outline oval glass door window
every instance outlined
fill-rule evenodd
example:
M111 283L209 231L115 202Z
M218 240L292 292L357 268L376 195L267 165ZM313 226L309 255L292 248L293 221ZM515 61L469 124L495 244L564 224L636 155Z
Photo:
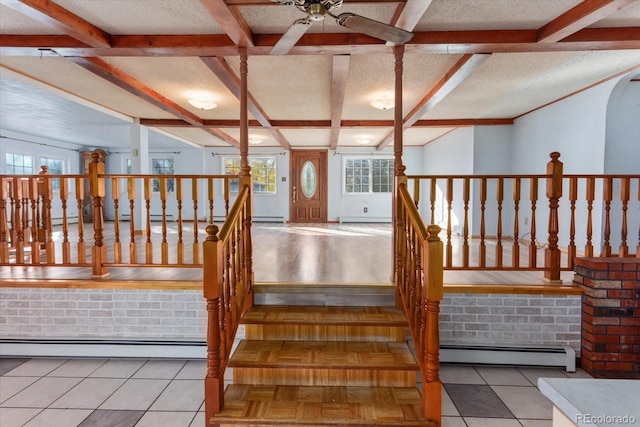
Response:
M316 191L316 171L314 166L311 161L306 161L303 165L301 171L300 179L301 187L303 194L306 198L312 198Z

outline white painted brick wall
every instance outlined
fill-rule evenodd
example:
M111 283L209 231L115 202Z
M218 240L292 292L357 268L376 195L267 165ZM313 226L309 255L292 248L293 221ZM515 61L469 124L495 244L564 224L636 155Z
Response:
M62 289L23 289L1 288L0 293L0 333L3 337L60 338L78 337L83 338L126 338L149 339L191 340L204 340L206 336L206 307L201 291L110 290Z
M581 332L581 296L553 296L494 294L446 294L441 304L440 325L442 344L454 344L548 346L556 347L569 344L579 355Z

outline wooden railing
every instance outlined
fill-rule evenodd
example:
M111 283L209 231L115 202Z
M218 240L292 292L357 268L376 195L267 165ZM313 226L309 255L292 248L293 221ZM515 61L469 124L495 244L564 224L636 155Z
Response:
M202 242L205 230L201 223L213 224L216 219L221 223L229 213L230 195L230 182L239 177L227 175L116 175L104 173L104 164L96 154L86 175L51 175L44 170L40 175L0 175L0 265L91 267L94 275L105 276L110 267L153 266L169 266L187 268L202 266ZM216 188L222 195L216 198Z
M413 343L415 347L422 377L422 405L425 416L440 426L442 409L441 382L439 378L439 326L438 319L440 303L443 297L443 244L438 235L441 229L436 224L425 227L407 189L405 182L400 182L398 188L396 226L397 245L396 250L396 274L397 304L403 309L408 321Z
M205 419L209 420L213 414L219 413L224 404L224 374L229 358L240 318L249 309L253 306L253 281L251 227L251 208L250 185L244 184L224 224L218 234L218 226L208 225L206 229L208 235L203 245L204 255L203 282L208 317L207 334L207 372L205 380Z
M444 231L445 248L444 267L448 270L536 270L544 272L544 277L552 282L560 279L560 271L573 271L575 256L601 256L640 257L640 175L564 175L559 153L553 152L545 175L423 175L408 176L408 185L412 191L414 202L426 222L440 225Z

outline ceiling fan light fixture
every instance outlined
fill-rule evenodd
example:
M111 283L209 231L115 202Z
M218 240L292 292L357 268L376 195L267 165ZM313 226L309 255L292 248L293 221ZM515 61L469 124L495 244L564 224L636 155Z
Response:
M371 102L371 106L377 109L384 110L386 110L394 108L395 104L395 102L393 98L389 97L382 97L372 100Z

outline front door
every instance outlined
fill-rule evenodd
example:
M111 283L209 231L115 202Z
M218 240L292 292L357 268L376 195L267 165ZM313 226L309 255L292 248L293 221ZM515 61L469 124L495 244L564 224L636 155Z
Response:
M327 223L327 150L291 150L290 176L291 186L290 211L290 221L296 223Z

